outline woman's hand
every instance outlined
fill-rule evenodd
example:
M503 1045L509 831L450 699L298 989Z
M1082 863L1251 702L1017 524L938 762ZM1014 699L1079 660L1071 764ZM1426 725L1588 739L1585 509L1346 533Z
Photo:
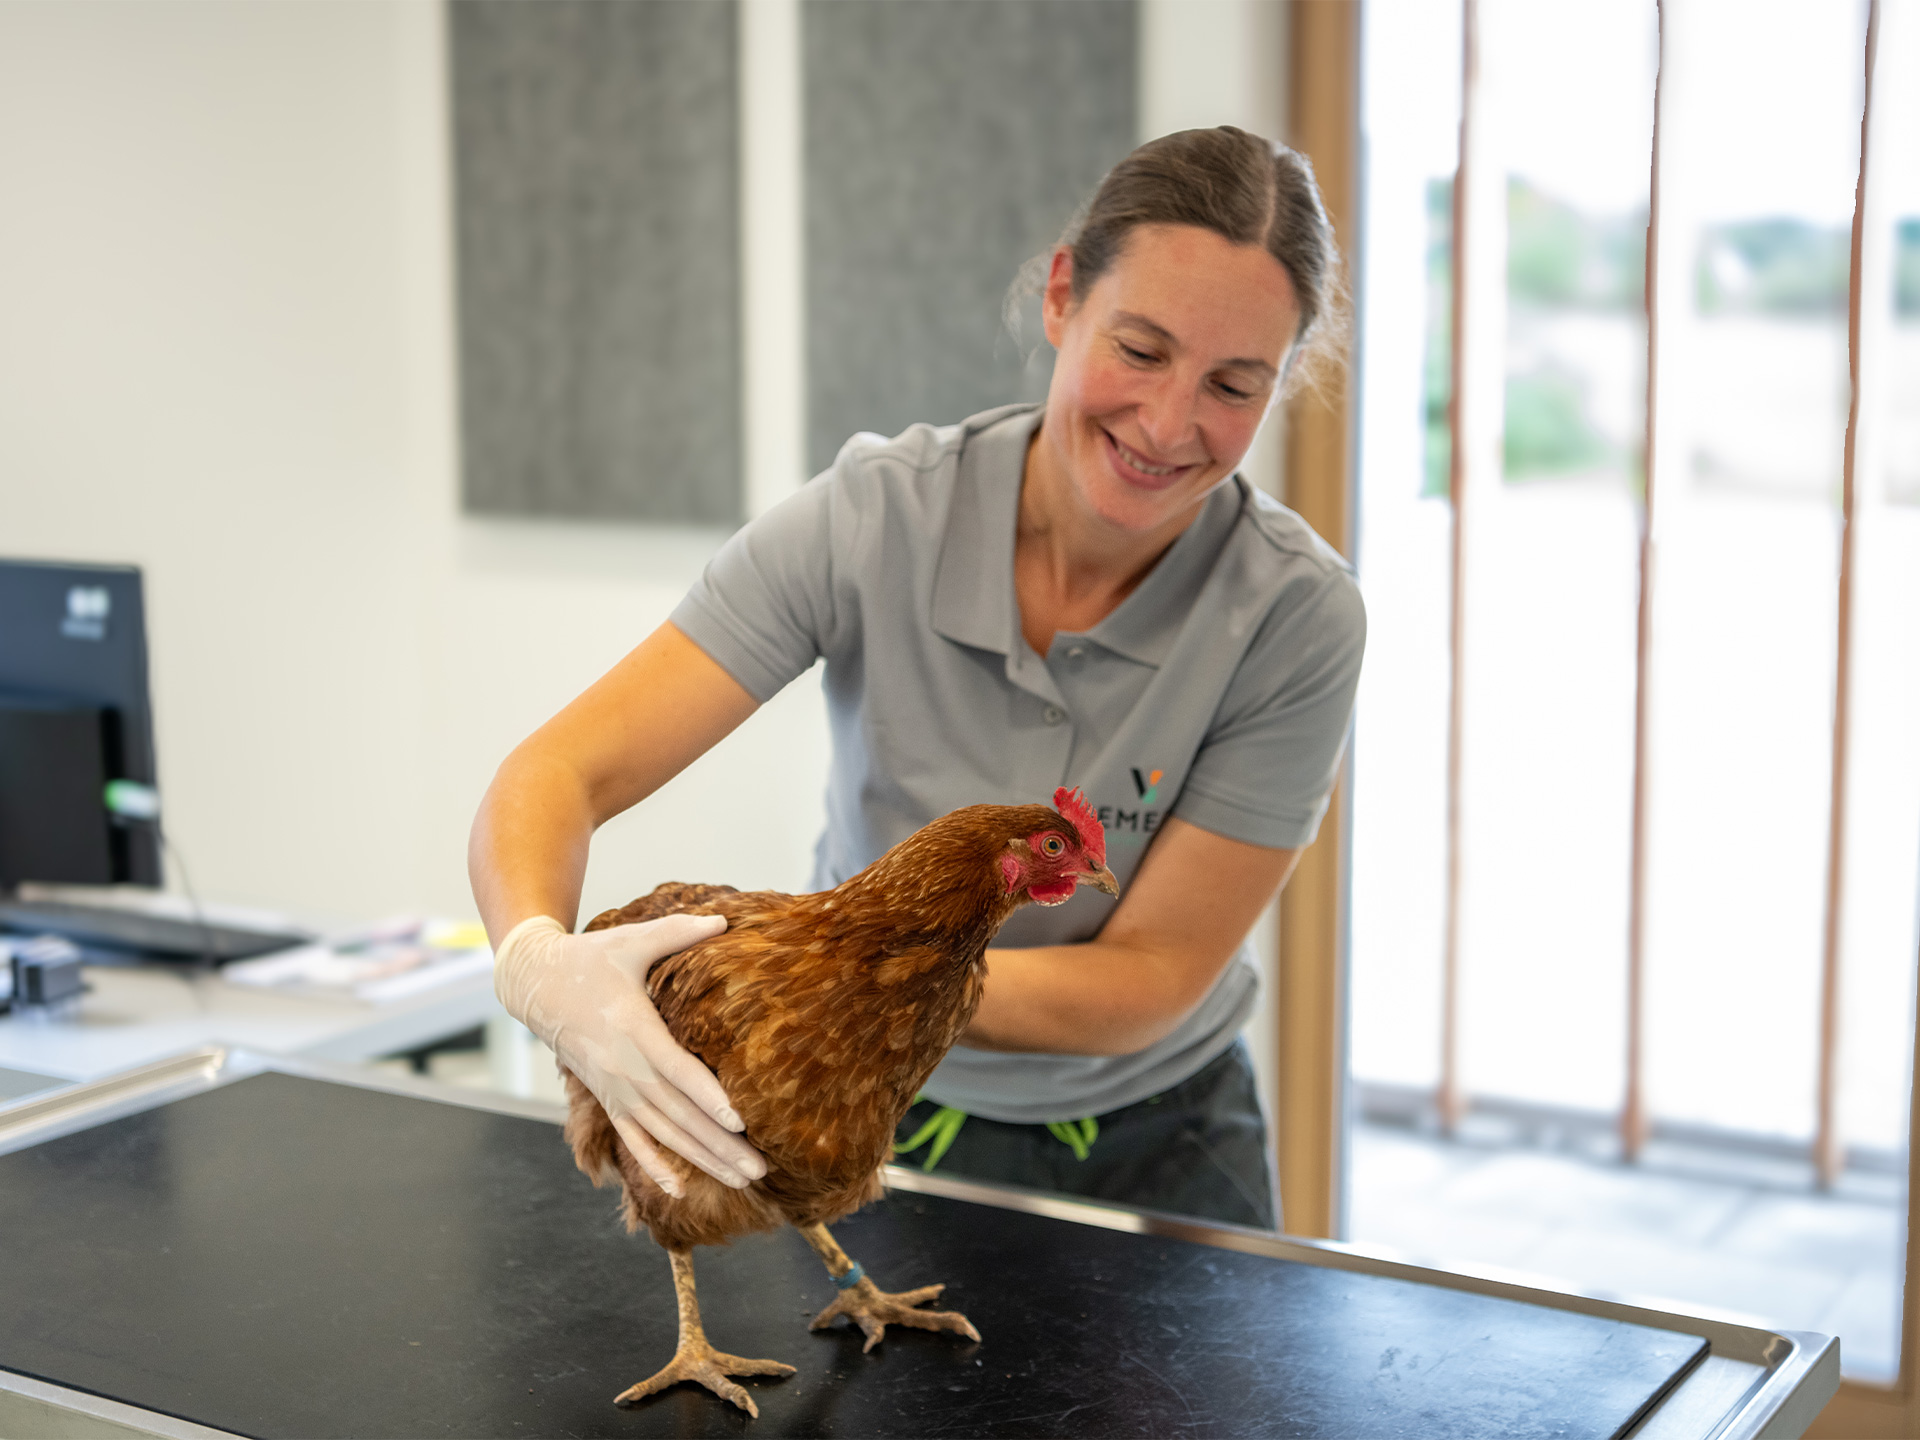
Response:
M668 1195L680 1196L683 1188L658 1147L666 1147L729 1186L743 1188L766 1173L765 1161L735 1133L744 1128L713 1072L675 1041L648 996L644 981L653 962L726 930L724 917L679 915L577 935L569 934L559 921L542 914L521 922L504 938L496 953L495 988L504 1008L553 1049L557 1057L597 1098L640 1167Z

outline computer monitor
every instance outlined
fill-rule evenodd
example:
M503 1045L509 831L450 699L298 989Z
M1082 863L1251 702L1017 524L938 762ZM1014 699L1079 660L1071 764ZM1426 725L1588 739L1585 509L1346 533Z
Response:
M136 567L0 560L0 892L26 882L161 884L157 836L152 825L122 823L107 811L106 783L119 778L157 788L140 571Z

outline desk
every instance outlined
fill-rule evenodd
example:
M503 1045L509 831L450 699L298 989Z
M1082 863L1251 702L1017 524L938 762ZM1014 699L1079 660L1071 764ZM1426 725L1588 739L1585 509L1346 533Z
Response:
M55 1015L18 1010L0 1018L0 1072L16 1072L17 1079L0 1073L0 1101L35 1088L34 1077L45 1077L46 1085L95 1079L210 1044L223 1044L271 1054L355 1063L410 1050L504 1017L494 999L490 975L475 976L380 1007L347 997L290 995L226 983L217 976L185 967L154 965L134 967L84 967L83 974L90 988L74 1009Z
M683 1385L622 1413L609 1400L671 1354L674 1308L663 1256L619 1231L608 1199L572 1172L551 1108L308 1062L271 1061L212 1050L0 1110L0 1266L22 1285L22 1304L0 1312L0 1433L169 1436L490 1433L605 1435L1316 1435L1756 1437L1800 1435L1838 1386L1838 1345L1829 1337L1710 1321L1402 1264L1355 1248L1284 1239L890 1169L891 1199L841 1223L840 1236L890 1289L941 1279L986 1335L980 1346L896 1327L870 1356L850 1330L808 1336L804 1317L831 1294L816 1262L791 1230L699 1252L704 1320L717 1345L799 1364L790 1380L752 1382L764 1416L757 1425L707 1393Z

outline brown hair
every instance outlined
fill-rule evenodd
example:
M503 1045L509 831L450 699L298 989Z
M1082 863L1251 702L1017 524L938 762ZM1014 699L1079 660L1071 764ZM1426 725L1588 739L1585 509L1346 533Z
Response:
M1061 238L1073 261L1072 295L1079 303L1119 256L1132 229L1145 224L1190 225L1213 231L1234 245L1260 245L1286 269L1300 307L1300 323L1287 364L1286 388L1313 381L1325 366L1338 364L1345 337L1346 306L1339 253L1309 160L1298 152L1231 126L1171 133L1142 145L1112 169ZM1018 297L1042 287L1051 255L1028 261L1010 296L1009 315Z

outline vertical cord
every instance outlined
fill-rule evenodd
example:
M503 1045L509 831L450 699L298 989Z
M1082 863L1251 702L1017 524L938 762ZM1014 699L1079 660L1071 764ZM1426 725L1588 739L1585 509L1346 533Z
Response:
M152 822L155 834L168 858L178 868L184 891L189 902L193 920L200 933L202 942L202 958L210 969L215 966L217 947L194 888L184 856L177 846L167 836L158 818Z

